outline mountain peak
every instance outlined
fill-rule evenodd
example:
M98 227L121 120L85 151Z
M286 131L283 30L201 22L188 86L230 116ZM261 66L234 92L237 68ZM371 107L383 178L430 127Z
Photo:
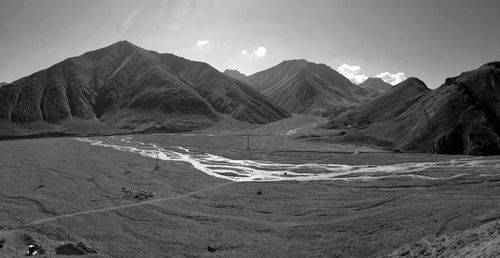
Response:
M311 114L322 115L332 108L352 106L355 106L364 101L371 96L366 90L358 87L353 87L352 83L344 76L325 64L317 64L303 59L285 60L273 67L249 76L245 82L251 85L291 113Z
M234 79L236 79L242 81L246 80L247 76L246 75L242 73L237 70L231 69L227 69L222 73L225 75Z
M369 77L366 81L365 79L365 83L367 81L380 82L384 82L384 83L386 82L381 79L382 78L376 77Z
M289 70L297 70L302 68L306 66L311 63L303 59L290 59L292 60L287 60L283 61L279 64L274 67L276 67Z
M371 77L366 80L360 84L358 86L378 94L384 92L385 92L392 88L392 85L384 81L380 78L376 77Z
M43 130L49 131L58 130L57 124L70 123L74 119L91 121L108 126L110 131L142 132L151 130L156 131L180 131L197 129L207 127L220 118L219 113L227 114L236 119L252 123L265 123L288 117L288 113L244 83L231 80L206 63L192 61L170 54L161 54L140 48L127 41L120 41L106 47L86 53L80 56L69 58L48 68L17 80L10 86L0 86L0 135L6 123L24 124L34 122L43 122ZM38 127L31 132L38 133Z
M90 51L84 54L94 58L96 57L105 55L111 53L115 53L119 56L125 56L129 54L130 53L137 51L147 51L125 40L121 40L123 41L119 41L107 46L96 50Z
M286 60L282 61L282 63L286 63L291 64L289 63L301 64L310 63L310 62L304 59L288 59L290 60Z
M120 45L133 46L137 46L135 45L130 42L126 40L121 40L119 41L118 41L110 45Z
M397 86L403 84L410 84L415 85L422 88L429 89L425 83L421 80L415 77L409 77L409 78L400 83L394 86Z

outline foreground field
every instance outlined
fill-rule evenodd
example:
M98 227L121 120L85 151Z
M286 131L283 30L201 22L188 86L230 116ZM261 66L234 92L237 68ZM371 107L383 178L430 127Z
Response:
M321 256L332 257L354 256L358 257L474 254L474 242L489 243L485 252L475 254L495 254L498 242L496 220L500 218L500 165L497 157L481 158L420 154L393 153L357 146L309 143L287 137L305 129L299 122L290 127L240 129L236 131L220 129L184 135L176 134L141 135L91 138L90 142L110 145L105 147L70 138L36 139L0 142L0 240L6 239L0 251L0 257L24 256L29 242L38 244L50 255L86 253L87 257L166 257L170 256L287 257ZM344 164L364 167L349 167L349 174L325 180L306 180L282 177L269 181L256 179L248 181L229 173L221 177L212 176L193 167L192 163L169 160L168 152L177 149L176 153L192 153L193 161L202 154L207 153L237 161L248 159L258 161L253 169L260 170L262 163L287 165L293 168L289 173L311 173L292 167L298 164ZM125 149L117 150L116 146L138 146L140 141L147 152L140 153ZM488 241L483 237L469 237L475 229L488 232ZM366 171L361 173L355 171L369 167L374 164L381 172ZM155 152L166 153L158 163L160 169L156 170ZM253 131L248 151L245 130ZM393 171L388 169L390 164L398 164ZM237 171L254 171L247 166ZM323 167L317 173L331 173ZM216 167L222 163L216 160L211 164ZM287 135L291 127L299 129ZM401 168L408 170L401 174Z

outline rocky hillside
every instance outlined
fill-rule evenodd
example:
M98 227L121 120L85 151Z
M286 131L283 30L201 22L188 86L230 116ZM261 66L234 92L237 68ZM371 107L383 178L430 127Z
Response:
M107 47L65 60L49 68L20 79L0 88L0 125L3 134L20 132L53 131L65 124L84 121L94 121L98 124L121 130L135 131L167 131L190 130L211 125L222 114L226 114L236 119L253 123L266 123L287 117L288 113L272 103L268 99L246 84L223 75L214 68L205 63L192 61L170 54L162 54L142 49L126 41L122 41Z
M348 133L344 136L346 141L357 141L390 147L408 151L417 151L453 154L487 155L500 154L500 62L486 64L475 70L463 73L456 77L446 79L445 83L437 89L430 91L419 79L411 78L401 83L374 100L343 115L331 118L331 127L348 129Z
M372 93L352 84L348 79L336 71L326 65L312 63L305 60L289 60L281 63L269 69L259 72L248 77L245 82L251 85L274 101L289 112L293 113L322 115L332 110L349 107L354 107L371 99Z
M486 220L483 225L476 228L455 232L453 234L436 236L428 236L414 243L405 245L388 254L389 257L405 257L409 258L424 257L500 257L500 223L497 221L489 222Z
M237 70L231 70L227 69L222 73L225 75L234 79L241 81L244 81L248 78L247 77L246 75L242 73Z

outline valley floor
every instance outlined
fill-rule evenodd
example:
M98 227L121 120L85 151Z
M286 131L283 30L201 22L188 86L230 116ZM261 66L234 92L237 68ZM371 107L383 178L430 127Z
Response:
M94 145L71 138L55 138L0 141L0 240L5 239L0 257L24 256L28 243L35 243L43 247L48 255L55 255L57 246L60 253L73 254L84 249L87 257L176 257L180 256L249 257L367 257L443 255L447 256L472 254L478 245L483 251L475 254L497 254L500 228L496 223L500 218L500 157L471 157L387 152L363 146L312 143L293 138L302 133L308 134L322 118L297 117L261 127L252 127L242 124L230 128L218 127L190 134L159 134L90 138L111 145L126 145L126 140L156 145L163 148L183 147L194 153L208 153L235 160L255 160L260 162L287 164L324 164L375 165L385 169L389 164L420 163L404 175L397 171L386 171L382 174L369 172L354 175L355 179L316 180L240 181L237 177L227 179L208 175L185 162L158 160L159 170L155 158L128 151ZM80 248L60 248L69 243L79 244ZM251 134L248 151L246 134Z

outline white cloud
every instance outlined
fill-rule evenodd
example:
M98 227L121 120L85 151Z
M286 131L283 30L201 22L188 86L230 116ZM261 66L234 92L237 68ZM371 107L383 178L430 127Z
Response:
M359 84L368 79L368 76L361 74L357 73L361 70L361 67L359 66L354 65L342 64L336 70L347 78L353 83L355 84Z
M245 48L243 51L242 49L240 53L243 55L247 55L248 53L248 52Z
M255 55L259 57L265 57L267 52L267 49L264 47L261 46L259 47L254 51L254 55Z
M196 47L197 46L199 48L206 46L208 46L210 43L210 41L206 40L198 40L197 43Z
M360 66L353 65L353 66L346 64L342 64L342 65L338 67L339 72L344 73L355 73L362 69L361 68Z
M395 85L405 80L406 78L405 73L401 72L400 72L393 74L392 74L388 72L384 72L377 75L375 76L378 78L380 78L386 82L392 85Z

